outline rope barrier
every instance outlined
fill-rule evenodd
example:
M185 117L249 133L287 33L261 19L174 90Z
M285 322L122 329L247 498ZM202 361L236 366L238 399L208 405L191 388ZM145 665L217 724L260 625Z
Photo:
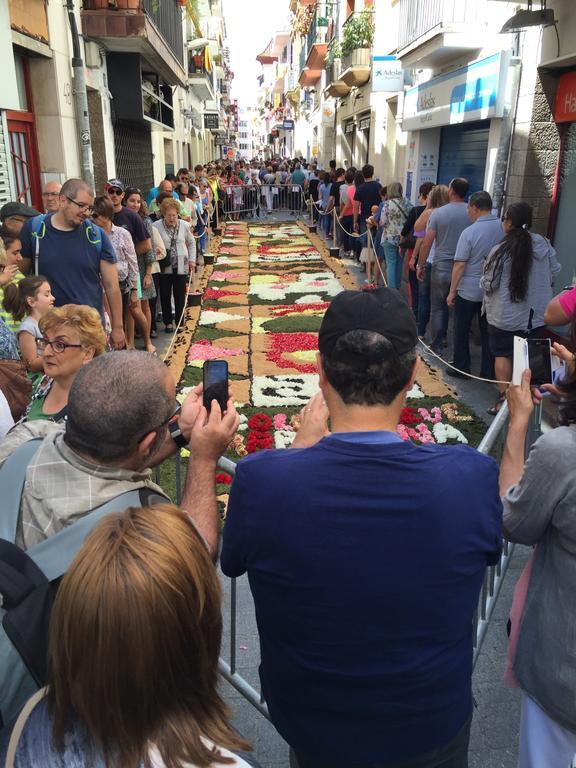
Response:
M178 333L181 326L186 313L187 308L187 300L186 300L180 317L171 338L170 344L163 358L163 362L166 362L171 352L175 342ZM190 290L191 284L195 276L196 264L194 270L190 271L189 276L186 292L186 298Z

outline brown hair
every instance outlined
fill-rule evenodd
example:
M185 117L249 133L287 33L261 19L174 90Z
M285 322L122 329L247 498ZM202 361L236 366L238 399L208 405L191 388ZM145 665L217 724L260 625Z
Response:
M46 278L40 275L27 277L16 283L9 283L4 286L4 291L3 306L6 311L11 314L15 321L20 321L29 313L31 308L28 302L28 298L35 299L42 285L49 282Z
M202 736L227 749L245 749L249 747L229 726L227 708L217 692L218 662L222 629L220 584L205 543L186 514L172 504L162 504L149 508L129 508L123 513L108 515L89 536L72 563L59 588L52 615L50 637L49 707L53 716L55 746L62 751L69 714L75 713L95 748L101 751L108 766L150 766L149 747L156 746L166 768L181 768L182 761L201 766L232 762L203 743Z
M161 201L160 209L162 216L165 216L169 209L174 208L179 215L180 209L180 204L174 197L169 197Z
M99 313L91 307L83 305L68 304L60 307L52 307L39 321L39 327L42 334L59 325L66 325L77 331L83 346L94 348L94 356L100 356L105 350L106 338Z
M114 208L113 204L111 200L108 196L97 196L94 202L93 208L94 214L102 217L112 221L114 216Z

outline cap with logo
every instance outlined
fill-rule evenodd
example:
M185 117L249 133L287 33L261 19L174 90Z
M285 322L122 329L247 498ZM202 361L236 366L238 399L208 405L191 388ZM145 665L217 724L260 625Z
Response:
M417 327L413 312L401 293L395 289L382 288L371 291L343 291L333 299L324 316L319 333L318 342L321 353L352 364L365 365L382 361L382 352L381 347L372 354L355 355L336 349L337 343L342 336L351 331L362 330L375 332L385 337L390 343L397 355L401 355L414 349L418 342Z
M118 189L122 192L126 191L125 190L125 185L121 180L117 179L110 179L105 185L106 192L112 189Z

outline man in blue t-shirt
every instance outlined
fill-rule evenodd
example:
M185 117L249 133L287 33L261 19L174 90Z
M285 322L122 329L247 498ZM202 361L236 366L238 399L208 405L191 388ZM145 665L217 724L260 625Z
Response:
M34 263L37 255L38 261L35 271L48 279L57 306L72 303L90 306L103 314L103 287L107 297L111 315L111 341L115 349L125 348L122 312L122 305L115 254L111 242L103 230L88 220L91 215L94 198L93 190L81 179L69 179L63 185L59 196L60 207L56 213L46 215L38 233L34 231L35 218L25 223L21 231L22 255Z
M247 572L254 599L260 639L262 688L274 725L291 747L300 768L367 768L371 766L465 766L472 709L471 687L473 618L487 565L497 563L501 549L502 515L496 462L466 446L415 445L399 438L396 429L407 391L412 387L418 368L416 324L411 310L399 292L385 288L370 292L345 291L335 297L325 315L319 334L318 368L321 391L304 410L293 450L260 451L239 463L230 496L221 555L222 571L231 578ZM333 432L326 430L329 415Z

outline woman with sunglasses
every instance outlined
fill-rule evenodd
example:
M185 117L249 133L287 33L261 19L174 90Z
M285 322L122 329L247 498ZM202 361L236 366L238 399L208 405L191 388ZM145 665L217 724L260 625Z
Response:
M105 351L106 338L99 313L89 306L69 304L61 307L51 309L41 317L38 323L41 335L37 342L38 350L43 360L44 374L34 386L31 401L22 421L45 419L57 422L66 420L68 397L74 379L82 366Z

